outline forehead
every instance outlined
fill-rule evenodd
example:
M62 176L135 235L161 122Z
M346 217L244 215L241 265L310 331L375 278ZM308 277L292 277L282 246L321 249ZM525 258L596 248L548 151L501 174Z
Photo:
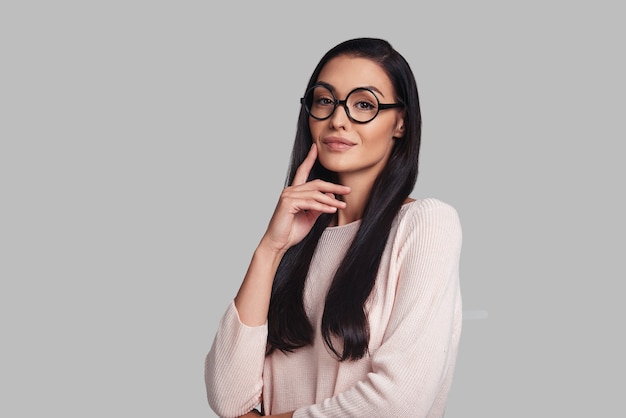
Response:
M386 97L394 96L394 90L390 79L379 64L369 59L360 57L355 57L342 55L334 58L326 63L319 74L317 82L322 82L328 84L334 88L336 93L340 95L345 94L357 87L374 87L378 90Z

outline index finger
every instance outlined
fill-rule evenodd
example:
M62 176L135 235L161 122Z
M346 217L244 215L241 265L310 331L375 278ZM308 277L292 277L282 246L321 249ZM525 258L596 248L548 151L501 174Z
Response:
M313 166L317 158L317 148L315 143L313 143L308 154L302 163L298 168L294 177L293 185L297 185L304 184L307 180Z

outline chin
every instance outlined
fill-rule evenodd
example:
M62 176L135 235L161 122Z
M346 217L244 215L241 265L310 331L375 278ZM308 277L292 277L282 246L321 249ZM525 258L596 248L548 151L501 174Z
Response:
M321 166L328 170L336 173L345 172L348 168L348 166L335 158L329 158L322 156L318 156L318 160Z

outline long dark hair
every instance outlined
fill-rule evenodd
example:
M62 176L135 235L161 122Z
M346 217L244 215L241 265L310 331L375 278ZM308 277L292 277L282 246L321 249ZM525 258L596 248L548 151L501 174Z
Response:
M327 295L321 325L321 333L326 344L339 360L356 360L366 356L369 340L369 327L365 304L373 288L392 222L402 205L413 189L417 178L421 130L421 117L417 87L413 73L407 61L385 40L373 38L357 38L340 43L326 53L317 65L307 85L307 90L316 82L322 69L329 60L341 55L366 58L378 63L390 78L397 96L395 100L404 103L404 137L395 140L388 162L376 180L365 208L359 229L336 273ZM287 353L312 343L314 330L307 317L303 303L303 293L309 266L320 236L329 223L332 215L323 214L318 219L309 234L299 243L288 250L280 263L273 285L268 317L268 354L277 349ZM308 115L301 107L286 185L292 183L297 168L304 160L312 144ZM337 182L337 174L324 168L318 161L311 171L309 179L320 179ZM343 340L343 349L334 348L331 339L332 335Z

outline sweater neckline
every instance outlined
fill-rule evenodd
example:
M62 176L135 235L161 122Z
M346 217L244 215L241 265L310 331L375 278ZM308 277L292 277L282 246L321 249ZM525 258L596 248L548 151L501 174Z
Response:
M355 229L361 224L361 218L350 223L342 225L336 226L327 226L324 231L344 231L348 230ZM402 216L403 212L407 210L408 207L417 202L417 199L403 204L398 212L397 216Z
M355 228L356 226L360 225L361 221L361 219L359 219L347 224L335 226L328 226L324 229L330 231L335 231L349 229Z

